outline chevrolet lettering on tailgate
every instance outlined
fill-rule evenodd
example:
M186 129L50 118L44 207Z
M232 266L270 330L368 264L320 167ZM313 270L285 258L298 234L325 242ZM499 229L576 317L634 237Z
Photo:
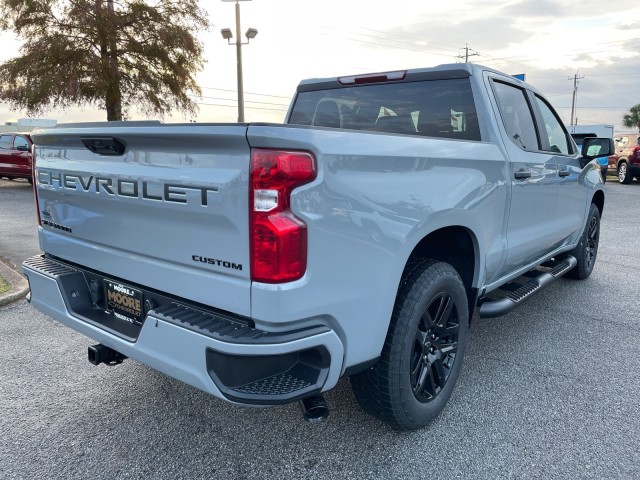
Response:
M57 186L57 188L88 192L99 193L115 196L179 203L188 203L188 192L200 192L199 198L202 206L208 206L210 193L216 193L219 189L211 187L163 183L96 176L85 176L77 174L38 169L37 174L38 184L44 186Z

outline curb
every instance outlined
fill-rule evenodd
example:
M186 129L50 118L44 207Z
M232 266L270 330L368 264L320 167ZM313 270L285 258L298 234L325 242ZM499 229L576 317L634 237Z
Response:
M7 305L26 296L29 291L29 286L27 280L20 274L2 262L0 260L0 276L8 282L11 287L10 290L0 295L0 307Z

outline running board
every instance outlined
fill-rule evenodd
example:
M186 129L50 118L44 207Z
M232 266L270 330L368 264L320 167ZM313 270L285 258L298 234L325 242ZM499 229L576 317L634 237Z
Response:
M576 257L568 256L563 259L547 272L543 272L533 278L515 290L509 293L506 297L495 300L486 300L480 305L479 314L481 318L492 318L501 316L506 314L520 305L527 299L557 279L561 277L577 265Z

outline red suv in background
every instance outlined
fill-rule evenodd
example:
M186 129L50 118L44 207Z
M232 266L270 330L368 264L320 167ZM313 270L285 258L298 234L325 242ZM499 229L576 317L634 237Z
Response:
M615 152L618 156L616 165L619 182L626 184L630 183L634 177L640 178L640 134L625 134L614 137L615 148Z
M0 136L0 177L6 177L10 180L16 178L25 178L32 184L32 157L31 153L32 141L29 135L20 133L2 133Z

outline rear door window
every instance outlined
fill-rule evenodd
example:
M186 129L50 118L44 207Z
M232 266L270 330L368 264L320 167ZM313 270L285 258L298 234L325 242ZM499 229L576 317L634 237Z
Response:
M569 140L569 135L555 113L545 100L536 95L536 102L541 112L545 127L541 133L541 135L545 135L548 140L548 147L544 149L554 153L569 155L572 151L571 144Z
M365 85L316 91L300 92L297 96L289 120L290 124L317 126L343 129L362 130L466 140L480 140L480 131L469 78L459 79L434 80L387 84Z
M539 151L540 147L531 109L524 90L509 84L497 81L493 82L497 101L504 126L508 135L515 144L523 150L530 151Z

